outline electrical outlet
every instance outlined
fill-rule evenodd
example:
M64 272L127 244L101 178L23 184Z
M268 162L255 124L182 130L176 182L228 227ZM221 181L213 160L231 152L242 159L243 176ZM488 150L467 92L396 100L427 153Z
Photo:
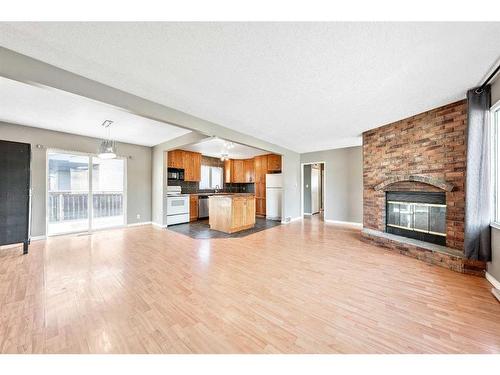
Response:
M137 214L136 217L139 221L140 218L140 214Z

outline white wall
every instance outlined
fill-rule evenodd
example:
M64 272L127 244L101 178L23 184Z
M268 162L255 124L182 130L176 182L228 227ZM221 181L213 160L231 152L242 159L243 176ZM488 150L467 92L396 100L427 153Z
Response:
M325 185L324 197L325 209L324 214L326 220L344 221L349 222L362 223L363 193L363 166L362 147L358 146L301 154L301 163L325 162Z
M88 153L96 153L101 139L86 137L43 129L0 122L0 139L32 144L32 221L31 236L44 236L46 231L46 154L47 148L51 148ZM131 156L127 160L127 224L151 221L151 148L123 143L117 143L117 151L120 156ZM37 144L44 145L42 149L36 148ZM139 213L140 219L135 218Z

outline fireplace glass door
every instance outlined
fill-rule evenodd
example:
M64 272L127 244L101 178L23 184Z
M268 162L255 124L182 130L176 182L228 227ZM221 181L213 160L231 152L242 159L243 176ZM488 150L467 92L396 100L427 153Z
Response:
M387 204L387 226L399 228L418 232L431 233L436 235L445 236L446 209L446 205L419 203L388 201Z

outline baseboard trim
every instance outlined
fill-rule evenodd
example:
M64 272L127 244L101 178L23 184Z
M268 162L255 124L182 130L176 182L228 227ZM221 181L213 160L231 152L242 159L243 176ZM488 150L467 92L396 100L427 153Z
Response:
M297 216L299 217L291 218L288 222L284 220L281 221L282 224L288 224L295 221L302 219L302 217L301 216Z
M31 239L31 241L35 241L44 240L47 238L46 235L42 235L40 236L33 236L29 239Z
M363 225L362 223L354 222L342 221L327 219L323 220L327 223L344 225L360 229L362 229Z
M167 227L167 225L161 225L155 222L151 222L152 225L157 228L162 229Z
M492 291L492 293L499 302L500 302L500 291L497 289L492 289L491 293Z
M486 278L495 289L500 290L500 282L492 275L490 273L486 272L485 275Z
M146 222L142 222L127 224L127 227L132 227L139 226L150 225L153 223L150 221Z

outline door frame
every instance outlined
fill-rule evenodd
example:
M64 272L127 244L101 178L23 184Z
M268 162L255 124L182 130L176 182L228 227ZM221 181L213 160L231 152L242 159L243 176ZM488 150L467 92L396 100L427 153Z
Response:
M309 165L319 164L323 164L323 172L324 170L323 177L322 191L323 199L323 215L326 220L327 214L327 201L325 192L326 192L327 181L327 177L326 167L327 163L324 161L315 161L313 162L307 162L301 163L301 177L300 194L301 218L303 218L305 214L304 211L304 166Z
M92 182L93 178L92 173L93 166L92 157L98 157L98 154L78 151L73 151L64 149L47 147L45 151L45 229L46 237L49 237L82 233L91 233L104 230L127 227L127 182L128 158L125 156L121 156L117 155L116 159L122 159L124 162L123 185L123 216L124 224L96 229L92 227L93 213L93 189ZM84 156L88 157L89 161L89 187L88 200L89 204L88 211L88 226L87 230L80 230L54 234L49 234L49 215L48 211L49 203L49 187L48 183L49 179L49 160L48 153L63 153Z

